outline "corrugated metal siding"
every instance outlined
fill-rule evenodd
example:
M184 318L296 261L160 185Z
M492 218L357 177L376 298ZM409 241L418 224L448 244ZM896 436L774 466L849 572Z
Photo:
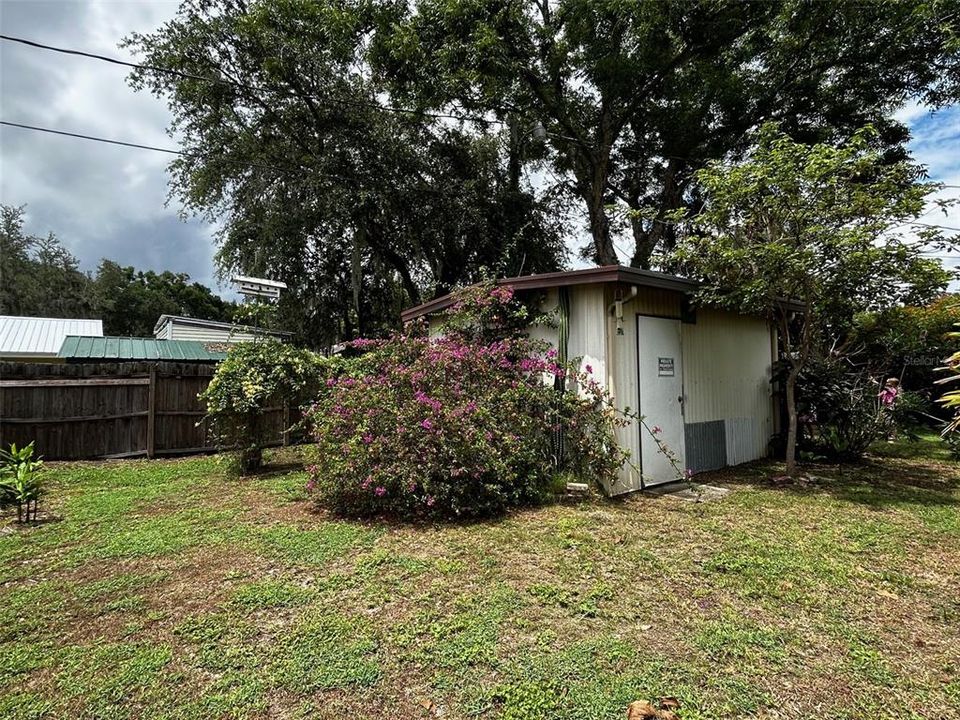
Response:
M636 313L631 305L626 305L622 325L623 334L617 334L616 319L612 314L606 314L607 336L608 340L607 351L610 358L608 388L613 395L616 407L621 410L639 411L638 380L637 333ZM642 462L639 423L631 420L628 424L615 430L618 444L630 453L630 461L622 466L616 486L606 489L611 495L640 489L641 483L638 468L642 471ZM613 302L613 293L608 291L607 306Z
M685 436L685 460L687 468L695 472L699 472L718 469L730 464L727 451L726 428L726 421L718 420L695 423L686 423L684 428Z
M758 427L760 423L757 418L745 417L747 418L728 418L724 421L725 427L725 447L728 465L735 465L755 459L764 455L767 443L765 437L762 448L758 444Z
M626 306L632 313L667 318L680 318L681 312L682 294L673 291L651 288L639 288L637 297Z
M733 464L762 457L766 454L768 441L773 431L770 377L770 326L765 320L717 310L698 309L696 324L683 324L685 421L690 424L721 420L731 420L725 425L727 464Z
M0 316L0 355L9 356L56 355L62 345L64 338L70 335L102 337L103 333L102 321L97 319L71 319L5 316Z
M597 284L570 287L570 332L568 358L573 359L581 356L581 367L592 366L594 377L601 383L607 382L606 333L604 293L604 285Z
M174 321L169 324L167 340L191 340L205 342L237 342L254 340L256 336L251 333L238 332L234 333L227 329L206 328L193 325L181 324Z

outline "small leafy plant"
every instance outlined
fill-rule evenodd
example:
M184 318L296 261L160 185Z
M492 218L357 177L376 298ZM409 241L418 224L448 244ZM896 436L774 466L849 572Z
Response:
M26 446L19 449L15 443L7 450L0 450L0 505L4 506L13 505L17 506L18 522L22 523L37 519L38 503L45 491L40 472L44 464L41 458L34 459L34 446L32 442Z
M944 437L955 435L960 431L960 390L953 389L943 394L939 401L944 407L955 413L952 419L947 425L943 432ZM960 350L945 360L945 366L939 370L949 372L948 376L938 380L937 384L955 383L960 380ZM950 337L960 339L960 331L948 333Z

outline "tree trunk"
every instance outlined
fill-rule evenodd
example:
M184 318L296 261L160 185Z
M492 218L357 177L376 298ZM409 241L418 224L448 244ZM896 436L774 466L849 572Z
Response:
M577 191L587 207L594 248L593 258L595 263L601 266L620 264L612 240L609 220L606 209L607 189L611 138L594 151L580 146L572 151L573 165ZM605 127L603 131L603 138L610 136L609 128ZM609 125L609 117L604 122Z
M606 213L603 191L596 191L588 194L586 198L590 223L590 229L594 244L594 262L601 266L618 264L619 262L612 242L609 219Z
M679 179L685 164L676 158L670 158L664 171L658 202L659 211L657 217L651 221L649 231L644 226L645 221L638 217L631 218L631 227L635 243L634 255L631 259L631 266L651 270L651 258L660 246L667 253L676 246L676 228L672 221L666 220L664 215L683 206L683 193L687 183ZM643 206L642 198L638 196L630 204L632 209L639 210Z
M795 391L798 372L797 367L791 367L786 380L786 399L788 419L788 427L785 458L787 475L794 478L797 473L796 452L798 425Z
M240 453L239 463L241 476L250 474L260 469L263 457L261 431L261 414L259 410L248 412L247 419L246 437Z
M651 269L651 256L661 242L662 228L655 224L648 231L644 227L644 220L638 217L631 217L630 221L634 240L635 249L631 262L631 266L643 269Z
M520 189L520 180L522 171L521 148L521 135L518 123L515 117L511 116L509 123L508 175L509 189L511 193L519 193Z
M257 446L252 446L244 449L241 453L241 458L240 463L242 475L246 475L251 474L259 470L262 466L263 451L261 447Z

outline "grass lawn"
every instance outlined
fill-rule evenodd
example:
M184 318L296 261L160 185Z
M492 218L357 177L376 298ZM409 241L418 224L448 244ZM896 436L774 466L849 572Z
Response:
M593 498L528 510L498 521L460 525L413 525L338 521L315 511L303 496L304 473L290 467L243 481L226 478L214 458L52 465L48 520L28 529L15 529L6 516L0 531L0 718L479 718L596 720L622 717L632 700L676 696L681 718L960 718L960 469L926 440L920 446L884 445L863 466L815 468L816 483L772 485L773 466L743 467L703 478L732 489L719 501L699 504L641 494L619 502Z

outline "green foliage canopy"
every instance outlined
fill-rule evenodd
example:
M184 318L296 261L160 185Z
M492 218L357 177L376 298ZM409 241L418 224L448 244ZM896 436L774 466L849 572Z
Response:
M306 341L318 345L361 334L374 334L394 325L403 306L478 279L484 267L498 276L559 269L565 248L550 197L539 196L521 182L518 163L509 156L500 135L486 129L414 114L384 111L381 105L386 86L368 62L367 50L377 29L396 8L395 2L258 2L186 0L175 18L152 34L131 36L129 43L152 69L134 72L131 83L168 99L188 155L171 163L172 190L188 210L222 222L218 260L223 271L274 277L289 285L279 310Z
M711 160L740 156L751 147L753 129L774 120L798 140L839 143L870 122L893 160L903 159L907 130L890 116L908 98L937 108L960 98L960 20L954 3L931 0L884 2L777 0L610 1L562 0L507 3L497 0L419 0L381 4L395 9L373 40L374 61L402 102L430 108L461 107L473 112L487 112L529 131L539 122L545 129L549 164L588 216L592 240L586 254L600 265L618 261L612 241L624 212L635 242L633 265L649 267L654 251L673 247L678 227L668 220L677 208L697 210L702 200L695 172Z
M685 239L674 256L687 273L703 282L698 294L700 302L771 317L779 329L783 356L790 366L785 385L790 425L787 453L788 465L792 471L796 429L795 380L809 360L824 353L825 339L848 330L857 312L878 311L903 303L924 303L941 294L952 276L935 260L921 255L923 245L944 240L937 229L925 231L922 243L906 233L903 227L923 213L926 197L937 186L916 182L918 169L904 161L890 163L871 144L876 132L864 128L841 146L799 144L770 124L761 129L759 144L746 161L735 165L714 162L697 174L706 195L706 204L695 220L700 232Z

